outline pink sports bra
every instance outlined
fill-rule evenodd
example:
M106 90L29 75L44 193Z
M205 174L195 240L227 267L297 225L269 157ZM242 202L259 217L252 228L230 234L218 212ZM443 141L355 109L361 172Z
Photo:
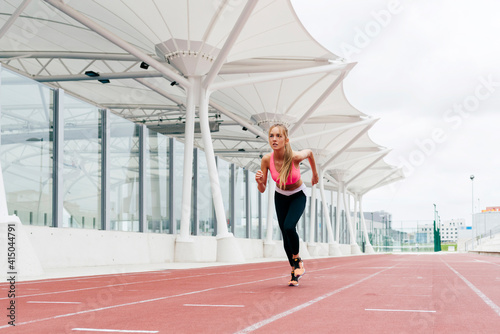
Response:
M300 170L301 169L296 168L294 163L292 161L292 170L287 180L285 185L288 185L296 183L300 178L301 177ZM276 169L275 167L274 160L274 152L271 153L270 162L270 170L272 179L277 183L279 183L279 174Z

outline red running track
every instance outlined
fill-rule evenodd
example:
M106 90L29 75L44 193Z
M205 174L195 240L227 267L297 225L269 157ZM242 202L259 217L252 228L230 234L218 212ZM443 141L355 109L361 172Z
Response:
M72 333L281 333L295 330L307 333L500 333L500 257L438 253L417 255L392 255L388 254L314 259L304 261L307 272L297 288L287 286L290 270L286 261L223 266L200 269L175 270L17 282L16 287L16 327L7 325L8 283L0 284L0 304L3 311L0 333Z

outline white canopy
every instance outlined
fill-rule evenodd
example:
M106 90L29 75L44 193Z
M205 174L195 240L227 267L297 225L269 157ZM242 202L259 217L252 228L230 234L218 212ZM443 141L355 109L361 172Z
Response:
M363 193L401 177L402 173L380 160L384 150L370 140L366 132L377 121L352 107L343 93L342 80L355 64L347 63L316 42L303 27L288 0L235 1L171 0L96 0L63 2L59 0L3 0L0 22L0 58L4 66L40 81L62 88L68 93L104 108L135 122L142 123L159 132L170 133L170 126L185 122L187 106L187 91L191 88L188 78L201 77L210 92L209 118L219 130L211 134L215 153L236 164L254 171L259 167L261 155L269 150L266 129L273 121L288 124L294 149L311 148L316 152L318 164L334 177L332 170L342 169L357 177L346 183L350 192ZM194 144L204 149L204 142L196 134ZM182 140L185 136L171 133Z

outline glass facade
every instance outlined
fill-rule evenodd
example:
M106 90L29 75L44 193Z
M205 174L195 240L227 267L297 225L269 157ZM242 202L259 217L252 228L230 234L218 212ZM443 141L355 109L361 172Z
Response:
M1 113L1 161L9 214L16 214L23 223L35 225L52 226L52 197L53 141L52 134L54 99L54 90L6 70L2 68L1 73L0 103Z
M139 231L139 126L116 115L110 114L110 126L111 130L109 150L110 157L109 161L110 175L109 189L110 207L110 225L112 230L128 231Z
M184 144L176 139L160 134L66 94L57 95L57 91L0 67L1 146L0 153L9 214L16 214L24 224L89 229L106 229L124 231L177 234L180 229L184 151ZM266 238L268 206L268 190L262 194L257 190L254 173L218 157L217 164L222 197L229 231L239 238ZM205 153L200 149L194 149L191 235L217 236L217 226ZM310 199L298 226L299 236L308 242L310 215ZM326 242L327 235L323 218L317 218L315 241ZM63 147L59 168L53 169L55 147ZM282 239L273 207L273 240ZM54 116L60 114L62 135L54 136ZM317 199L315 215L322 214L321 201ZM62 218L52 214L57 206L62 206ZM62 181L54 190L56 177Z
M168 233L170 230L170 223L169 219L170 215L169 196L169 189L170 183L169 176L170 151L169 138L153 131L148 131L149 135L147 137L145 155L145 171L146 175L145 180L145 207L147 223L147 231L157 233Z
M63 109L64 128L63 143L64 150L63 165L63 222L58 226L65 227L70 227L96 229L100 226L101 166L101 135L100 130L101 114L99 109L95 107L64 94Z
M233 224L234 224L234 236L241 238L246 238L246 197L245 176L244 169L240 167L234 167L234 200L235 212Z
M204 152L200 150L196 150L197 154L197 169L196 173L197 177L196 188L193 194L197 194L196 213L196 217L199 235L215 236L215 227L216 221L213 206L212 194L206 158Z

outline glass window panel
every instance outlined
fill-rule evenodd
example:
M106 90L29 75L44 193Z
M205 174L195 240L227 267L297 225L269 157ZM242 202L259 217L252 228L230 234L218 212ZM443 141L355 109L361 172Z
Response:
M240 167L235 167L235 192L234 196L235 206L235 217L234 221L235 227L235 237L244 238L246 237L246 195L245 182L244 169Z
M110 118L111 139L110 137L110 159L109 163L110 173L110 187L109 191L110 201L110 224L112 230L129 231L139 231L139 185L139 151L138 147L139 141L139 132L138 125L112 114L111 113Z
M96 107L65 94L64 103L64 133L63 190L63 221L59 226L64 227L70 227L96 229L101 227L100 219L101 173L101 160L100 111Z
M263 231L263 238L267 240L267 223L268 225L267 219L269 204L269 184L268 184L265 191L262 194L262 199ZM281 232L279 228L279 224L277 219L275 207L274 202L274 191L272 195L272 206L271 210L272 218L272 240L281 240ZM268 180L272 181L269 175Z
M257 183L255 180L255 173L249 173L249 178L248 182L250 183L249 188L250 186L250 203L251 225L251 229L250 238L258 239L259 237L259 204L258 206L259 200L259 191L257 187ZM263 225L265 220L262 220Z
M230 179L231 181L231 163L228 162L218 157L217 163L219 178L223 203L225 211L227 222L232 221L231 212L231 189L230 191L231 184ZM230 233L229 227L228 223L228 229Z
M170 229L169 222L169 208L168 204L169 188L169 137L149 130L149 136L147 137L145 163L146 176L145 178L146 182L145 189L146 203L147 231L157 233L169 233Z
M304 212L303 214L305 218L305 240L309 243L311 230L310 226L311 198L312 197L308 196Z
M174 178L173 191L173 201L174 205L173 210L173 214L175 226L175 231L178 233L180 230L181 210L182 206L182 194L184 167L184 144L174 139L174 173L173 180ZM192 174L192 168L191 171Z
M210 181L205 153L201 150L197 150L198 154L198 170L197 195L198 202L197 203L197 214L199 231L199 235L205 235L210 236L214 235L214 230L215 218Z
M0 68L1 74L0 98L1 118L1 136L0 155L7 203L9 214L16 214L23 224L52 226L52 161L53 149L52 134L53 112L53 90L34 81L18 75L4 68Z

